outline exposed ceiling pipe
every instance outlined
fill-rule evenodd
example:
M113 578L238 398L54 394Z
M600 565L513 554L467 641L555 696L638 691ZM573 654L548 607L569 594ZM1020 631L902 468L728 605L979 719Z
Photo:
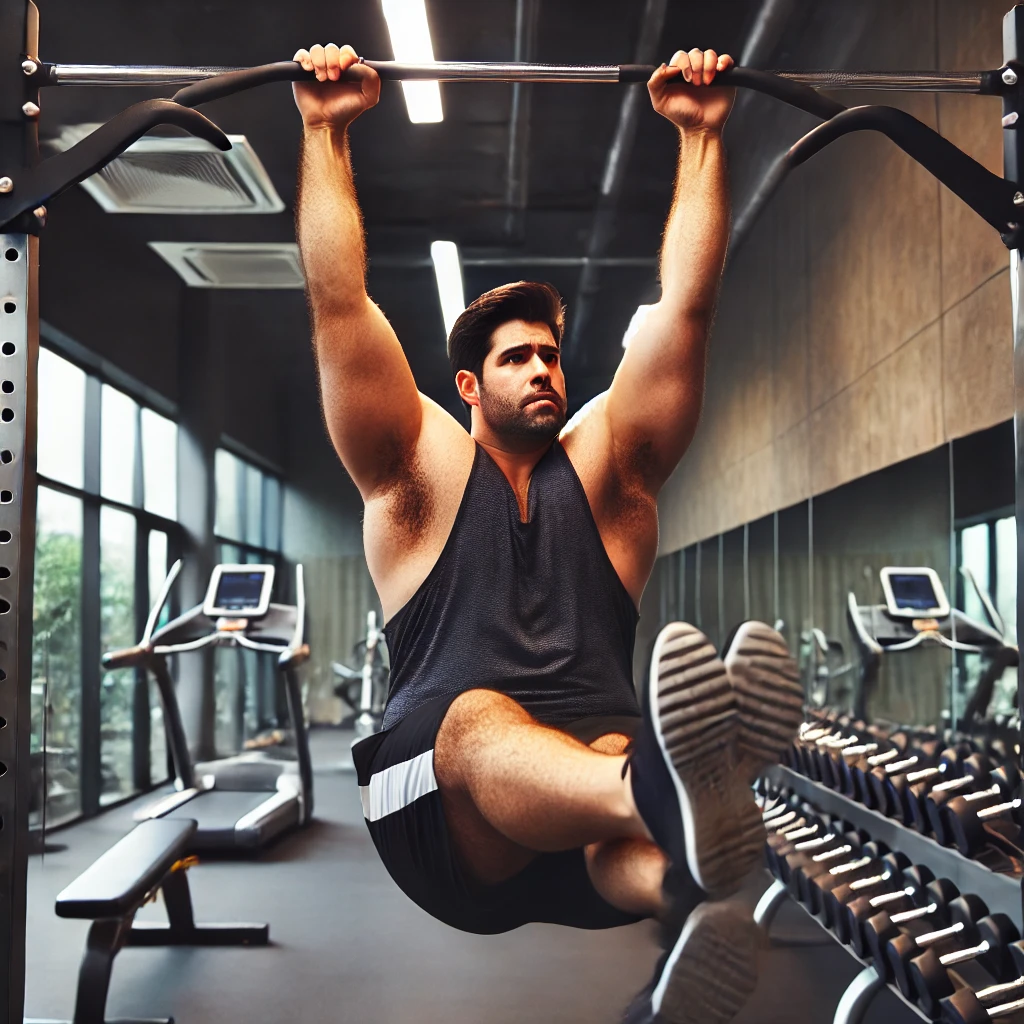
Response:
M600 270L597 260L603 253L612 237L618 202L636 133L641 101L646 93L645 85L639 84L627 88L622 98L617 126L606 159L599 198L586 248L575 300L572 307L571 327L564 347L566 356L571 356L577 351L579 340L590 317L595 296L599 288ZM652 64L661 39L668 0L646 0L634 60L638 64Z
M530 83L514 82L512 90L505 201L507 210L504 234L509 237L521 237L524 232L524 218L528 192L528 168L532 91ZM528 62L534 60L540 0L517 0L514 57L515 62Z

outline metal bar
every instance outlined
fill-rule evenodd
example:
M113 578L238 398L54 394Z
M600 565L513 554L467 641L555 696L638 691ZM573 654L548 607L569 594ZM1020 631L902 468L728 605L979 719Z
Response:
M464 62L439 62L419 64L364 60L386 80L427 80L445 82L472 81L605 83L617 84L642 80L642 75L653 73L655 65L631 65L629 80L623 78L623 65L561 65L518 62L496 63ZM827 90L865 89L887 91L954 92L971 93L982 91L991 72L973 70L961 71L777 71L773 73L789 80ZM49 84L67 86L153 86L176 85L200 81L240 69L235 67L142 65L53 64L49 69Z
M1024 592L1024 511L1024 320L1021 309L1021 286L1024 281L1024 264L1020 248L1013 248L1010 254L1010 273L1012 322L1015 459L1015 501L1017 544L1017 593L1016 624L1018 637L1024 637ZM1024 7L1017 5L1004 16L1002 27L1004 60L1017 60L1024 52ZM1004 128L1004 176L1021 174L1024 170L1024 136L1015 126ZM1021 86L1018 81L1015 88L1004 92L1002 112L1004 125L1014 124L1021 112ZM1024 660L1020 660L1017 671L1018 683L1017 703L1019 711L1024 711ZM1021 898L1024 905L1024 885L1021 886Z

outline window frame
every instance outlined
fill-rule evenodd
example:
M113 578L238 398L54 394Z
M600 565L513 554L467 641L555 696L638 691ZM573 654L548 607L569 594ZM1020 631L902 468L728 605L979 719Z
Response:
M167 535L167 565L172 564L182 551L184 535L181 523L145 509L143 487L142 410L146 409L178 424L175 417L121 380L111 379L95 367L76 359L57 346L43 343L42 347L85 373L82 488L40 473L36 476L39 486L79 499L82 505L81 610L79 764L80 814L60 820L59 828L120 805L165 784L172 776L169 762L161 778L153 778L150 759L151 723L150 683L145 668L136 668L132 709L132 768L131 791L108 801L101 801L102 781L101 690L103 676L101 640L100 577L101 554L100 533L101 508L107 507L128 513L136 519L133 635L142 636L153 595L149 594L149 537L154 530ZM106 385L124 394L136 404L132 503L109 498L101 494L102 389Z

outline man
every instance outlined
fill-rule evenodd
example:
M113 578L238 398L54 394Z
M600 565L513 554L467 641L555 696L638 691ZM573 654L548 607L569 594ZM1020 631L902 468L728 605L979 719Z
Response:
M347 126L379 98L379 77L350 48L331 45L295 54L318 81L294 87L304 126L297 219L327 429L365 503L364 540L367 562L383 606L393 675L383 731L353 749L366 821L382 859L399 886L426 911L459 929L494 934L534 920L598 929L656 916L669 926L668 948L638 1013L656 1021L729 1020L754 986L752 925L727 904L696 904L734 892L760 856L764 832L749 786L796 730L802 697L782 638L761 624L744 624L723 662L699 631L679 623L662 630L639 708L630 672L638 606L658 551L657 495L692 440L701 409L707 341L727 245L729 215L722 131L733 102L732 90L708 87L733 61L712 51L679 52L648 82L653 107L677 126L681 138L675 200L667 223L661 260L662 294L629 345L611 386L566 425L566 389L560 359L562 300L551 286L522 282L495 289L471 303L450 332L449 353L456 385L472 419L470 433L417 389L397 337L366 293L364 240L350 162Z

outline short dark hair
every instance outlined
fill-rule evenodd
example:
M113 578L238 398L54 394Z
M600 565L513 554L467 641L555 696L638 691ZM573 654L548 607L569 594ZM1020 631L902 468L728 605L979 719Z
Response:
M544 323L550 330L557 346L561 344L564 326L564 307L561 295L555 287L547 283L520 281L497 287L486 292L473 301L456 320L448 339L448 351L453 377L461 370L469 371L481 378L485 359L490 349L493 332L504 323L519 320L532 323Z

